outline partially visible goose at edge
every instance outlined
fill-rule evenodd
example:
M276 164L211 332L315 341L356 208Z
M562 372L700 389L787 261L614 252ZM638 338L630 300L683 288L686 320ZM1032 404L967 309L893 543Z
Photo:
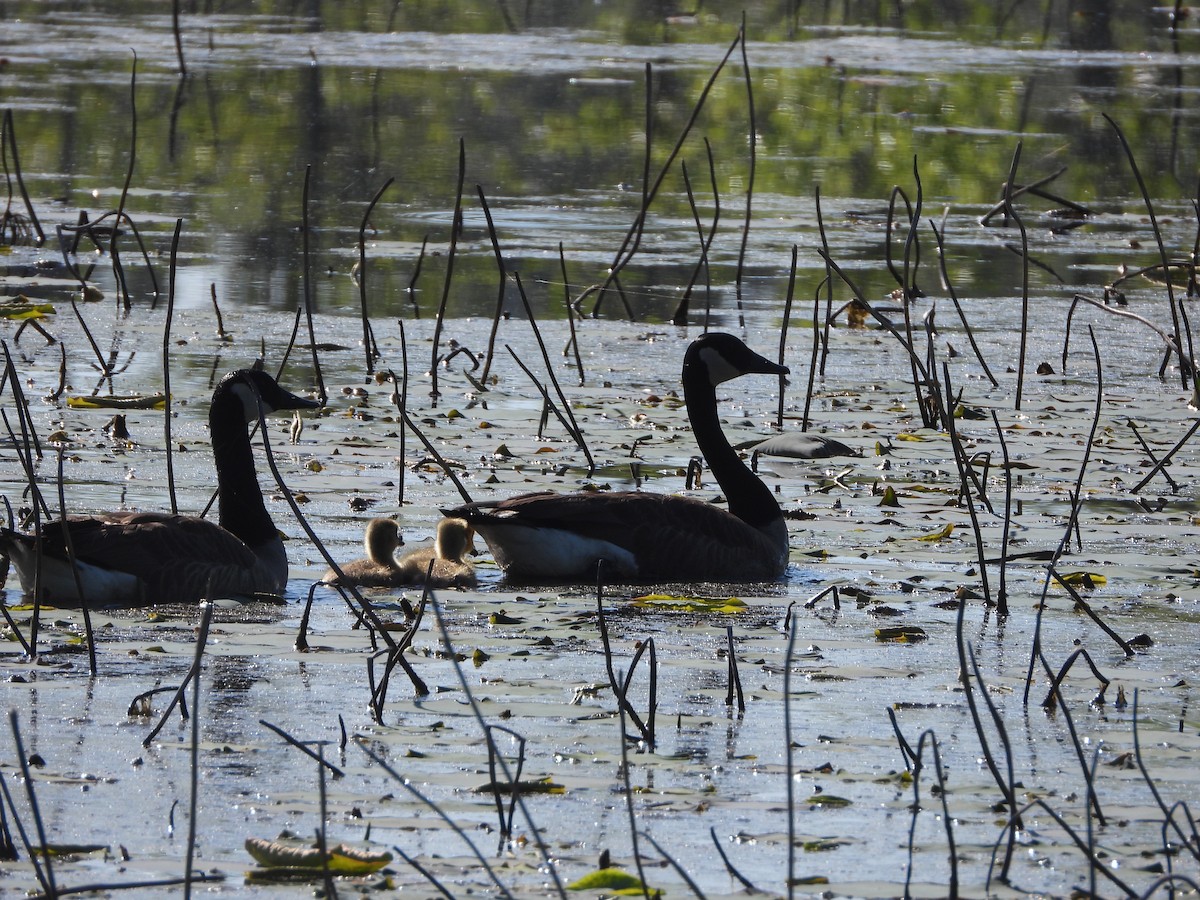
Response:
M658 581L754 581L779 579L788 561L788 532L781 510L770 490L741 461L720 428L715 386L744 374L785 374L790 370L758 355L732 334L710 333L695 340L685 353L682 374L685 402L696 441L728 502L728 511L691 498L642 492L556 494L549 491L522 495L503 500L478 502L443 511L449 516L463 518L486 542L505 575L538 579L595 579L599 562L603 560L605 580Z
M367 557L340 566L344 579L330 568L321 580L331 584L351 584L367 587L398 587L428 585L432 588L473 588L477 582L474 568L466 557L474 552L473 531L463 519L445 518L439 522L433 546L415 548L396 560L395 552L403 543L396 521L386 518L376 518L368 522L363 542ZM433 559L433 570L429 571L429 561Z
M244 369L227 374L215 387L208 416L218 488L219 523L196 517L146 512L117 512L68 517L67 524L83 594L82 600L67 559L61 520L42 524L40 540L42 555L42 599L67 604L144 606L156 603L193 603L203 598L246 597L257 593L280 594L287 585L288 567L284 545L266 509L257 478L247 424L258 421L260 401L263 411L319 408L320 403L285 392L270 375L255 369ZM0 554L10 557L24 591L33 595L39 537L0 528Z

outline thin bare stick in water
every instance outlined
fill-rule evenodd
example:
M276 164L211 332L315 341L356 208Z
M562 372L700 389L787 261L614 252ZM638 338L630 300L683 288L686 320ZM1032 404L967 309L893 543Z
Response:
M946 263L943 235L931 219L929 223L935 237L937 248L942 286L948 293L960 319L972 350L990 382L995 388L999 383L988 366L976 341L948 274Z
M1111 116L1106 113L1101 113L1116 132L1142 196L1154 235L1165 277L1165 282L1175 335L1186 335L1188 347L1186 359L1180 351L1180 370L1181 382L1185 387L1191 382L1194 395L1198 389L1196 384L1195 349L1186 310L1181 303L1177 303L1170 274L1169 263L1157 218L1146 185L1131 149L1123 131Z
M367 271L366 232L371 214L386 190L393 182L395 178L389 178L376 193L365 210L359 229L359 262L357 275L363 332L363 343L367 376L373 374L375 357L373 336L371 331L367 300Z
M133 55L130 77L130 137L129 160L124 182L119 199L109 244L109 250L115 279L120 289L124 307L127 311L130 307L130 297L118 249L118 239L121 220L126 219L125 208L136 162L136 156L138 129L138 115L136 101L136 77L138 57L135 51L131 51Z
M393 387L393 400L403 419L407 414L407 396L409 377L409 371L406 334L403 320L399 320L399 328L401 352L401 379L397 380L394 372L389 370L388 374ZM407 429L402 426L399 430L398 466L398 507L402 507L404 503L406 468L405 462L406 456Z
M1012 191L1022 152L1022 142L1018 141L1010 164L1010 168L1005 185L1005 214L1017 224L1021 236L1022 286L1021 321L1019 339L1017 378L1015 393L1015 408L1019 412L1021 408L1028 337L1029 299L1029 271L1028 238L1024 224L1012 204Z
M1085 647L1077 647L1068 657L1052 680L1046 696L1043 701L1042 707L1050 712L1056 708L1061 685L1077 660L1081 658L1086 662L1092 674L1100 684L1100 688L1092 703L1097 706L1104 705L1104 696L1111 681L1099 669Z
M704 895L699 887L683 867L646 831L639 832L641 837L651 844L654 848L670 865L700 900L704 900Z
M458 679L459 684L478 724L486 739L491 740L489 731L477 699L471 690L450 638L448 628L440 604L431 591L430 602L438 627L446 657L450 660ZM565 898L566 894L548 847L543 836L543 831L537 827L524 800L522 792L517 791L517 801L545 867L553 880L555 891L560 898ZM497 759L506 779L512 782L513 777L504 758L501 754Z
M356 737L355 741L360 750L373 762L380 766L399 786L426 806L446 824L465 844L503 897L512 899L512 895L499 879L485 856L480 852L460 825L456 822L440 807L412 785L412 780L402 775L383 758L368 747L364 737Z
M183 219L177 219L172 241L170 256L167 306L163 330L162 358L164 393L164 445L170 507L172 514L178 514L178 507L174 474L172 444L172 406L169 357L170 351L170 333L174 308L177 254Z
M37 236L37 242L39 246L45 243L45 236L24 183L19 158L15 133L14 122L11 109L6 109L4 116L3 136L4 140L0 141L0 151L10 150L12 155L14 175L32 226ZM7 175L7 154L4 153L4 167Z
M1151 463L1161 470L1164 477L1173 491L1177 492L1180 490L1180 486L1172 477L1165 467L1160 467L1157 457L1144 438L1133 421L1129 420L1127 423L1143 451L1150 459Z
M727 706L731 706L736 693L738 713L744 715L746 708L743 690L737 663L732 626L726 626L726 643L728 663L729 685L725 702Z
M643 894L644 900L651 900L638 843L639 833L637 829L630 772L630 764L628 756L628 743L625 737L625 705L620 705L618 709L619 715L619 738L621 758L621 765L620 769L626 808L630 829L631 850Z
M393 398L401 415L403 422L421 442L426 449L447 475L455 486L463 500L468 503L472 502L469 494L449 464L442 456L435 446L428 439L420 429L405 408L400 407L398 398L394 393ZM389 376L394 384L396 380L395 373L389 370Z
M225 331L222 315L218 304L216 282L210 283L210 295L217 322L217 333L218 339L224 342L231 340L231 336Z
M783 663L783 698L785 761L785 771L788 845L787 890L789 900L794 897L796 856L795 852L796 842L794 771L794 743L792 735L791 684L791 673L796 637L798 630L796 619L789 617L787 632L788 636Z
M565 297L565 308L567 316L570 334L569 343L569 348L573 351L576 367L579 374L579 386L584 386L586 382L576 328L574 314L571 301L570 286L568 278L563 244L561 240L558 245L560 266ZM491 350L489 346L489 362L491 357Z
M780 336L778 362L782 367L786 354L786 342L793 301L798 254L798 245L793 244L789 277ZM787 377L784 373L780 373L778 377L779 381L779 393L776 423L776 428L782 431Z
M953 414L950 414L945 420L960 481L962 494L972 526L972 531L976 548L978 570L985 601L991 603L989 582L987 574L985 544L972 493L972 480L970 476L971 461L967 459ZM947 395L946 409L953 410L954 403L948 363L943 360L943 378Z
M595 472L595 464L586 443L576 427L558 407L550 397L549 392L533 374L511 347L506 344L505 348L543 397L546 409L551 410L564 428L576 442L587 458L589 466L588 471L589 477Z
M172 28L180 75L187 76L187 68L183 52L182 39L180 20L180 0L173 0L172 5Z
M90 674L94 678L98 673L95 649L95 639L91 621L88 600L85 594L79 569L77 565L66 511L63 464L64 458L64 449L60 446L57 453L57 486L59 506L59 516L68 565L70 566L77 593L80 599L81 611L84 622L88 651Z
M336 779L344 776L343 770L324 759L324 757L315 752L306 744L297 739L280 727L264 719L260 719L258 723L274 732L294 747L298 749L320 765L323 769L327 769Z
M735 279L735 293L738 315L739 327L744 327L742 296L742 284L752 216L752 203L757 160L757 130L751 73L747 57L746 28L746 14L743 8L740 30L742 37L740 44L740 52L742 60L748 118L748 127L749 161L747 174L745 211Z
M199 731L200 669L215 606L210 600L201 603L201 618L196 640L196 648L190 676L193 682L193 690L190 759L190 799L189 822L185 869L184 897L190 899L197 831L197 816L199 785Z
M29 806L39 840L39 848L30 848L30 857L33 861L36 854L41 856L41 862L34 860L35 872L46 893L52 897L57 896L57 891L44 823L38 805L28 759L21 736L17 710L11 709L9 715L10 727Z
M716 834L715 827L710 827L710 835L714 846L722 860L728 872L752 894L765 893L759 889L740 872L733 864L724 850L721 846ZM788 895L791 896L790 890Z
M479 378L480 383L486 384L494 356L494 349L500 323L503 315L508 276L491 212L481 185L477 185L477 192L485 217L498 273L497 297L487 344L487 353L482 372ZM573 318L568 307L568 317L573 323Z
M1112 640L1119 646L1127 658L1132 658L1135 654L1132 646L1103 621L1074 587L1069 580L1059 573L1056 567L1052 564L1048 569L1050 576L1070 594L1076 606L1080 609Z
M355 599L359 605L359 610L374 632L380 635L391 648L396 644L369 604L353 585L345 584L346 580L338 565L314 531L301 511L297 502L284 481L276 463L270 443L268 429L263 408L259 400L259 428L262 440L265 459L279 489L301 527L306 533L313 545L337 575L339 580Z
M436 407L439 394L437 369L440 341L455 265L458 238L462 225L462 199L465 176L465 140L460 137L459 148L458 172L454 207L442 294L435 321L432 342L430 373L432 380L431 391L432 405Z
M306 167L302 197L302 255L303 307L306 321L314 375L320 401L324 406L328 399L318 356L312 313L314 303L310 252L309 193L312 167L310 163Z
M589 477L594 473L595 463L583 437L582 431L575 418L570 404L564 394L556 376L547 350L535 318L532 306L525 292L519 273L514 273L514 280L536 340L548 375L565 413L571 424L568 429L579 444L589 462Z
M668 172L672 166L696 121L717 78L723 70L733 52L744 38L744 31L739 31L705 84L687 122L680 134L675 145L662 166L656 179L650 189L646 192L643 208L628 230L622 244L615 255L605 280L599 288L600 297L607 290L633 255L630 245L635 236L640 236L646 214Z
M1197 419L1164 457L1156 461L1149 472L1132 488L1132 493L1139 493L1149 482L1173 457L1192 437L1200 427L1200 419Z

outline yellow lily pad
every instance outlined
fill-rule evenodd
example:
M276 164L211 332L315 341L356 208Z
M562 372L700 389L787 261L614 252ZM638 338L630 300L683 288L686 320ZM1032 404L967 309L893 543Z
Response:
M619 896L640 896L645 893L642 882L634 875L621 869L611 867L598 870L588 874L567 886L567 890L576 891L603 890ZM647 892L652 897L663 897L663 891L652 889Z
M747 603L735 597L706 597L675 595L652 593L633 598L631 602L637 605L686 612L692 612L734 614L747 608Z
M270 868L290 868L323 870L327 865L330 871L343 875L364 875L377 871L392 860L392 854L386 851L371 851L353 847L340 843L328 849L324 855L319 848L310 844L291 841L271 841L252 837L245 840L245 849L260 865Z
M68 397L67 404L71 409L165 409L165 396L162 392L147 395L105 396L98 395L85 397L79 396Z

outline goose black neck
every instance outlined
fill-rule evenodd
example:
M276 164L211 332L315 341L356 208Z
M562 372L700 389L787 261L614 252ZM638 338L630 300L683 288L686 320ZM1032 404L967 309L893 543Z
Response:
M715 388L701 370L694 369L684 373L684 396L689 418L698 447L726 497L730 512L752 526L761 528L766 524L780 518L781 511L777 501L763 482L742 462L722 431L718 415Z
M230 391L219 390L214 394L209 415L210 434L218 483L219 525L252 547L276 537L277 531L265 507L257 478L252 451L241 400Z

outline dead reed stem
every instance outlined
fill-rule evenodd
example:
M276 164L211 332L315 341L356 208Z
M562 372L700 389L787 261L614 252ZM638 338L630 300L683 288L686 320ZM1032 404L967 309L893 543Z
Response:
M946 797L945 778L936 737L932 730L926 730L919 736L917 748L918 765L913 769L913 798L908 841L904 894L906 898L911 896L910 892L914 858L915 836L918 815L922 809L920 799L920 774L924 767L919 761L923 758L925 743L928 742L933 760L936 779L936 790L942 806L942 820L946 831L948 851L948 863L950 871L950 880L947 889L947 897L954 900L958 897L958 879L957 854L953 831L954 818L950 814Z
M514 273L514 280L543 360L549 378L560 401L562 410L570 421L570 425L564 424L586 457L589 465L588 473L589 477L595 472L595 463L571 408L570 404L562 390L557 378L534 314L533 308L524 289L519 273Z
M735 278L735 294L739 327L744 328L744 315L742 297L742 284L752 216L752 205L757 159L757 127L751 73L747 55L746 32L746 14L743 8L740 30L740 50L746 94L748 122L748 147L749 159L748 163L745 211Z
M490 743L492 739L477 700L470 688L454 650L440 605L431 591L430 601L441 637L443 648L455 671L461 688L469 703L473 714L485 737ZM516 801L528 826L543 863L545 871L549 873L553 881L555 890L559 897L565 900L566 894L558 873L557 867L543 836L542 830L537 827L525 803L521 791L516 791ZM503 755L497 757L506 779L512 783L513 779Z
M512 899L512 895L498 877L487 859L479 850L457 822L452 819L441 807L424 795L419 789L413 786L411 779L402 775L380 756L368 748L365 737L357 737L355 741L360 750L373 762L378 765L404 790L427 807L461 839L503 897ZM421 874L425 875L424 870L414 866Z
M1019 338L1017 377L1015 395L1015 410L1021 410L1028 339L1029 298L1029 270L1028 237L1024 224L1012 204L1012 191L1022 152L1022 142L1018 140L1010 165L1010 169L1005 184L1004 205L1006 217L1011 218L1017 225L1021 235L1022 287L1021 322Z
M180 20L180 0L173 0L172 5L172 29L174 40L180 75L187 76L187 67L183 52L182 39Z
M136 101L136 79L138 58L136 51L131 51L133 58L130 75L130 135L129 158L124 181L118 202L114 224L109 243L109 249L114 277L120 289L124 308L127 312L130 307L130 297L118 247L119 228L121 221L125 218L125 207L136 163L137 138L138 134L138 115Z
M961 487L961 494L964 500L971 523L976 552L979 575L986 603L992 603L987 572L986 557L983 535L971 490L973 474L959 435L956 421L953 414L954 400L950 395L951 389L949 366L943 361L943 378L947 395L946 408L952 412L944 418L949 436Z
M1191 380L1194 395L1200 388L1196 383L1195 349L1186 310L1181 303L1177 303L1173 285L1169 273L1169 262L1158 221L1145 183L1135 158L1122 129L1109 114L1101 113L1114 129L1127 159L1142 196L1151 225L1163 270L1167 275L1165 283L1172 320L1173 333L1180 337L1180 345L1186 335L1188 351L1185 359L1181 346L1179 355L1181 384L1186 387Z
M743 690L737 663L732 626L726 626L726 641L728 665L729 685L725 702L727 706L731 706L736 693L737 705L739 715L744 714L746 709Z
M394 394L393 397L404 424L422 443L425 448L444 471L466 503L472 502L469 494L449 464L419 428L406 409L406 405L402 407L398 396ZM389 370L389 377L393 383L396 383L395 373ZM404 464L402 459L400 465Z
M1013 514L1012 493L1013 488L1012 467L1007 445L997 414L993 409L992 419L1001 451L1004 466L1005 494L1004 519L1001 540L1001 551L999 559L999 574L996 600L998 615L1008 616L1007 567Z
M324 759L324 757L311 749L306 743L299 740L280 727L264 719L259 719L259 723L281 737L289 744L302 752L318 764L321 771L328 770L336 778L342 778L345 774L343 770Z
M52 897L57 896L57 890L44 822L38 804L32 775L21 735L17 710L13 709L9 712L10 728L29 807L39 841L39 848L30 847L26 839L26 845L38 879L46 893ZM14 815L14 819L19 822L15 809L5 787L5 793ZM21 833L24 840L25 836L23 827ZM41 856L40 862L36 857Z
M432 380L430 395L435 408L439 397L438 386L438 356L441 336L455 266L458 237L462 227L462 199L465 176L465 140L460 138L459 145L458 170L454 208L446 264L446 270L441 297L435 320L432 342L430 373Z
M398 320L401 352L401 378L397 380L394 372L389 370L388 375L393 387L393 400L403 420L407 416L407 397L409 378L409 369L406 334L403 320ZM398 467L398 507L403 508L405 494L407 429L403 426L399 430Z
M602 589L598 583L597 590L597 621L604 654L606 672L618 706L622 711L622 723L626 713L650 749L654 748L653 732L643 721L631 705L626 692L628 680L618 681L613 661L613 655L608 633L607 622L603 607ZM628 736L624 734L624 725L622 724L622 734L628 741Z
M787 291L786 292L779 344L778 363L782 366L785 360L787 335L793 303L798 254L798 245L793 244ZM778 377L779 391L776 424L776 429L782 431L785 400L785 392L788 381L786 374L780 373Z
M199 722L200 700L200 672L202 660L215 607L213 601L201 602L201 617L196 640L196 647L190 677L193 684L193 712L191 724L190 769L190 793L189 822L185 869L184 897L190 899L197 832L197 817L199 786Z
M582 361L575 321L575 316L571 301L570 286L567 273L563 242L559 241L558 245L559 257L564 293L565 308L570 334L568 345L564 350L564 356L567 348L573 351L576 367L579 374L578 386L583 387L586 383L585 373ZM488 360L492 359L490 345Z
M481 185L477 185L477 191L485 217L498 273L497 299L490 330L484 367L479 379L481 383L486 384L494 356L494 348L500 322L503 315L508 276L491 212ZM570 310L568 293L568 318L573 322ZM562 245L560 241L560 261L562 256ZM563 265L565 283L565 261Z
M328 398L318 355L312 313L314 305L310 248L309 195L310 188L312 165L308 164L305 171L302 196L302 259L303 309L306 322L315 381L321 405L325 405Z
M301 511L292 493L284 481L276 463L271 447L265 414L259 398L259 426L265 458L281 494L291 509L297 521L321 556L339 577L339 581L345 582L342 572ZM357 602L362 616L372 628L373 634L377 634L392 648L396 644L369 604L353 585L345 584L344 587L348 589Z
M1069 593L1077 607L1083 611L1103 632L1119 646L1127 658L1132 658L1135 654L1130 644L1118 635L1111 627L1106 624L1069 582L1060 575L1055 565L1051 564L1048 568L1049 575Z
M631 850L644 900L651 900L639 848L638 835L631 780L627 741L625 737L625 705L618 705L619 737L621 764L620 770L626 809L630 831Z
M172 440L172 404L170 374L170 336L174 307L178 247L183 219L177 219L171 245L169 271L167 306L163 328L162 354L164 406L164 446L170 508L172 514L178 514L178 507L174 474ZM174 3L177 12L178 0Z
M4 115L2 140L0 138L0 157L2 157L6 180L8 175L8 151L11 151L13 163L13 172L32 227L37 236L37 245L40 246L45 243L45 235L37 216L24 183L20 164L13 117L11 109L6 109ZM5 219L10 218L6 208Z
M63 471L64 451L60 445L57 452L57 477L56 482L59 505L59 519L66 552L67 562L70 567L78 596L79 596L87 643L90 675L95 678L98 673L95 649L95 640L90 615L88 600L85 594L79 569L77 565L66 509Z
M982 718L979 711L975 688L972 682L972 668L968 666L968 647L964 629L966 602L959 604L956 621L956 650L959 662L959 679L975 731L980 743L985 764L1000 791L1009 803L1010 814L1013 807L1014 799L1012 779L1004 779L997 765L982 723ZM1007 751L1009 746L1006 735L1000 722L1002 741ZM987 693L986 686L982 684L982 680L976 677L980 687L980 693L986 697ZM974 671L977 677L978 673L977 666Z
M790 616L790 608L787 623L788 636L783 664L783 701L787 824L787 895L790 900L795 896L796 879L795 875L796 853L796 841L794 767L794 744L792 734L791 685L791 675L796 636L798 631L796 618Z
M948 274L946 263L943 235L931 219L929 223L934 234L937 248L941 281L943 287L949 295L954 306L974 354L986 376L994 387L998 387L999 383L989 368L977 343L972 329L966 317Z
M1170 827L1180 838L1179 846L1184 849L1196 860L1200 863L1200 837L1189 812L1187 813L1192 832L1189 836L1179 827L1163 799L1154 779L1149 771L1142 756L1140 738L1138 727L1138 717L1140 693L1135 687L1133 700L1132 735L1134 758L1140 772L1156 803L1164 815L1164 829ZM1170 853L1166 856L1170 860Z
M370 324L367 299L367 275L368 263L366 251L366 232L372 212L388 188L395 181L393 177L388 179L379 189L368 204L361 221L359 231L359 263L357 275L363 334L363 345L365 357L365 369L368 376L373 374L375 360L378 356Z
M1079 647L1069 655L1052 679L1051 685L1042 704L1042 708L1052 712L1056 707L1060 687L1076 661L1082 657L1088 665L1093 675L1100 684L1100 689L1093 703L1101 706L1104 702L1104 695L1111 681L1101 673L1085 647Z
M703 900L705 895L683 867L646 831L639 832L640 837L648 842L671 866L697 897Z
M717 852L730 875L743 885L748 892L752 894L765 893L759 889L740 872L734 865L722 847L716 835L715 827L710 826L710 836Z
M618 278L620 272L631 259L633 254L630 245L636 236L640 237L649 205L653 202L661 185L697 120L709 93L733 52L744 38L744 32L740 29L707 81L682 131L652 185L644 194L643 207L628 230L623 241L615 255L605 280L599 288L599 294L592 315L596 313L604 293Z

